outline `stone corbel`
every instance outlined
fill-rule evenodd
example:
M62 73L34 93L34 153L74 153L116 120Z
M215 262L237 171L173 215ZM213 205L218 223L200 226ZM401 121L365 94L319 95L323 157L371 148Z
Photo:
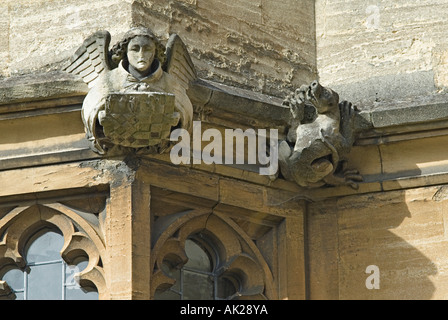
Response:
M332 90L321 86L317 80L308 85L303 85L285 98L283 105L289 107L291 112L290 127L286 140L279 142L279 165L282 176L287 180L292 181L303 187L312 188L326 186L348 185L356 190L362 177L357 170L347 170L347 157L353 145L355 138L355 116L358 111L350 102L344 101L340 102L338 94Z

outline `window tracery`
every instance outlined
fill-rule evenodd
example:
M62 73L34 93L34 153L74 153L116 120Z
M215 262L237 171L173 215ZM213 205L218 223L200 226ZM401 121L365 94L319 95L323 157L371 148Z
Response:
M176 279L175 284L167 290L156 292L155 298L169 300L187 300L191 299L208 300L232 299L240 288L239 278L228 275L224 275L224 270L220 267L219 255L216 250L211 241L198 234L187 239L185 243L185 250L188 261L180 268L172 264L169 258L163 261L162 268L163 272L170 277Z
M153 258L154 266L151 286L153 298L161 299L266 299L265 293L266 287L270 286L270 273L264 262L253 250L254 246L248 242L221 217L215 214L191 211L175 222L170 224L160 236L154 248Z
M101 256L104 251L103 241L95 228L78 214L75 210L59 203L16 207L5 213L0 221L0 298L7 299L80 299L96 298L105 293L105 279L102 265ZM41 281L45 281L45 290L43 286ZM51 273L51 282L47 277Z
M75 274L81 272L87 265L86 257L80 257L74 261L74 265L68 265L62 258L59 252L63 245L64 241L62 234L56 229L45 227L36 233L30 238L26 247L26 264L24 270L14 268L6 272L3 276L3 280L7 282L15 296L15 300L32 300L36 299L55 300L76 300L80 299L84 300L97 299L98 295L96 288L92 287L81 288L75 278Z

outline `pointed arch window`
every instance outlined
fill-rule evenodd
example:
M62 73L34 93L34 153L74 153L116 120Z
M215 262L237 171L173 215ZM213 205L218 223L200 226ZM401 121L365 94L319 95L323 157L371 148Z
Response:
M16 268L6 271L1 279L6 281L14 294L16 300L94 300L98 299L98 293L95 288L82 288L75 280L74 275L84 269L87 265L87 258L80 257L74 261L74 265L69 265L61 258L60 251L64 243L64 239L62 235L58 230L51 228L43 228L30 237L25 248L26 265L23 271Z
M160 292L156 292L155 299L172 300L216 300L231 299L238 291L240 285L238 279L224 274L224 269L219 267L220 263L219 254L217 249L210 240L202 235L195 235L185 240L185 252L188 260L179 270L174 260L166 259L163 263L162 268L166 275L176 280L174 285L167 290Z

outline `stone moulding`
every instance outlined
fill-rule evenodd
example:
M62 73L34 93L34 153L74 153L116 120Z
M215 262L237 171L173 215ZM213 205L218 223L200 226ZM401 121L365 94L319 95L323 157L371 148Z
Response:
M437 184L447 182L446 168L439 165L437 167L429 166L426 171L418 172L411 171L399 172L393 168L386 171L381 169L385 160L381 149L398 142L404 143L448 136L448 110L447 106L448 94L435 94L431 96L417 98L410 101L383 102L382 104L369 107L364 106L354 116L355 139L348 160L349 167L360 171L364 179L357 190L344 186L329 188L311 188L300 187L297 183L279 179L272 181L247 168L242 176L241 169L224 166L194 166L199 170L209 171L213 169L216 173L301 194L307 199L316 199L356 193L371 192L400 188L401 183L414 187L428 184L427 172L432 167L430 180ZM61 119L71 119L74 112L80 123L79 140L76 147L69 144L53 146L49 145L40 153L21 148L21 154L8 150L1 153L0 160L0 170L9 170L17 168L26 168L63 162L71 162L102 157L91 150L84 134L79 114L82 102L88 91L87 85L79 78L63 72L55 72L34 77L25 76L8 79L0 84L0 125L15 121L18 129L22 120L51 115L56 115ZM291 123L290 108L282 104L282 99L265 95L204 80L197 79L187 91L194 107L194 117L212 125L230 128L278 128L280 140L286 140ZM164 161L170 161L164 156L150 155ZM8 136L4 136L8 145Z

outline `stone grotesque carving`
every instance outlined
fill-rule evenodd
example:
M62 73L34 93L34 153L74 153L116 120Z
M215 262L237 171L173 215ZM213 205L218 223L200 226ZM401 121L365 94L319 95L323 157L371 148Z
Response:
M89 140L94 151L103 154L115 146L143 149L153 152L162 152L169 144L169 134L174 127L190 130L192 123L193 107L186 93L192 81L196 79L195 69L183 42L176 34L171 35L165 48L149 28L137 27L129 30L122 39L109 50L111 38L109 31L99 31L88 37L67 63L64 70L70 73L80 75L90 89L84 100L82 110L82 119L85 126L86 136Z
M292 181L303 187L318 187L326 185L348 185L356 189L362 178L356 170L346 170L346 158L354 142L354 116L357 109L349 102L345 101L339 102L339 95L330 89L321 86L316 80L308 86L304 85L286 97L282 104L289 107L292 115L290 131L287 136L287 141L282 141L279 146L279 163L281 172L285 179Z

